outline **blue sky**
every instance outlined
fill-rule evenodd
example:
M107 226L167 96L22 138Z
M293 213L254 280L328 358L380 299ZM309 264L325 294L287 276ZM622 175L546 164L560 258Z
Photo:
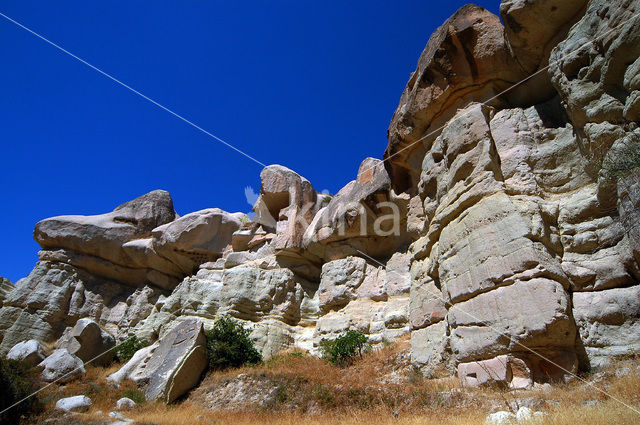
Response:
M282 163L308 178L317 190L335 192L354 177L361 160L368 156L381 157L386 145L386 130L403 89L430 34L465 2L403 1L196 1L22 1L6 0L0 7L0 11L265 163ZM249 212L243 189L247 186L259 189L259 166L0 17L0 83L0 135L2 144L0 188L4 206L1 211L2 248L0 274L14 281L27 275L37 260L38 245L32 240L33 225L43 218L64 214L95 214L111 211L115 206L154 189L168 189L180 214L211 207ZM498 0L476 2L497 14Z

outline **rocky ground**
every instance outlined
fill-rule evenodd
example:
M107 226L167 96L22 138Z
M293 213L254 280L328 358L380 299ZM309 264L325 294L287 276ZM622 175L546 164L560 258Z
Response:
M117 403L123 397L137 398L141 393L130 383L116 388L106 377L117 368L87 367L87 379L47 388L39 395L45 411L27 420L27 424L115 424L119 422L108 414L115 411L131 423L150 425L265 423L284 424L303 423L406 423L483 424L492 413L508 417L521 411L521 417L530 409L532 419L504 423L585 424L636 424L638 414L631 409L640 409L640 364L636 358L624 360L596 373L586 374L567 383L538 385L531 389L515 391L497 387L461 388L458 379L427 379L410 365L409 343L398 342L357 360L352 366L340 368L300 351L283 353L258 366L209 373L200 386L185 397L168 406L159 402L145 402L118 410ZM85 394L93 403L83 413L64 413L54 409L59 397Z

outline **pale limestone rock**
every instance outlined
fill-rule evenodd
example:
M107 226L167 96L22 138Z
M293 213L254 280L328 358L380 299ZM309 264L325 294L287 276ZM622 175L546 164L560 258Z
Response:
M200 264L210 261L214 261L221 256L226 248L231 244L232 236L241 226L241 222L235 215L216 208L212 208L184 215L176 220L153 229L153 249L160 255L168 259L175 264L187 275L193 273Z
M24 341L17 344L7 353L7 359L12 360L19 361L29 366L33 366L39 364L46 358L45 352L45 348L38 340L27 340L29 341Z
M0 352L5 353L16 344L27 339L35 339L47 343L56 341L81 318L91 318L114 335L128 334L128 329L147 317L161 293L157 289L147 286L134 289L129 286L100 279L72 266L55 262L39 262L28 277L19 281L0 311Z
M133 409L137 406L135 402L129 398L125 397L123 397L116 402L116 410L121 411L128 411Z
M538 0L534 1L520 0L503 0L500 5L500 14L505 24L505 38L511 50L519 63L525 71L532 73L547 63L550 49L565 36L569 28L582 14L588 0Z
M424 376L431 378L445 377L450 375L453 361L449 344L449 338L447 334L447 324L445 320L411 332L411 361L414 366L420 368Z
M476 387L492 383L497 383L512 389L523 389L532 387L533 383L533 374L525 362L521 359L512 356L502 355L492 359L475 362L465 363L460 363L457 368L457 375L463 387Z
M37 365L43 368L41 375L42 380L48 382L53 382L64 383L82 377L86 372L83 361L76 356L70 353L65 349L57 349L49 356Z
M68 397L60 399L56 403L56 410L60 410L66 412L85 412L89 409L92 404L91 398L83 395L78 396Z
M366 255L374 257L389 257L408 242L406 215L409 200L408 196L395 194L391 189L391 181L382 161L372 158L367 158L360 165L357 178L346 185L332 198L328 205L318 212L304 234L303 248L311 254L329 261L351 256Z
M552 349L573 349L576 332L575 325L571 319L569 296L559 283L545 278L535 278L525 281L521 281L483 293L467 301L453 305L448 311L448 321L451 331L451 346L456 359L461 362L466 362L524 350L523 345L531 349L546 352Z
M58 344L58 348L64 348L70 353L78 357L84 362L90 361L95 364L102 365L107 365L113 360L115 353L115 338L99 326L94 320L88 318L84 318L77 321L69 334Z
M116 376L112 375L109 379L116 382L124 378L131 379L144 389L147 400L160 400L166 403L170 403L194 387L200 380L207 366L206 343L202 322L194 319L190 319L182 322L142 353L147 355L137 355L123 367L128 373L121 373Z
M573 292L573 313L579 332L579 336L591 366L601 366L608 363L617 356L630 355L640 350L640 291L640 285L626 288L618 288L592 292Z
M147 277L150 267L138 268L121 246L131 240L149 237L154 228L174 220L175 216L172 200L168 192L158 190L149 193L119 206L111 213L93 216L63 216L46 219L38 223L34 231L34 239L47 251L54 251L62 249L64 253L62 260L96 274L120 281L134 286L147 283ZM166 283L161 279L159 283Z
M422 157L437 134L439 127L448 121L458 109L472 102L489 100L509 86L525 77L526 73L511 55L503 35L504 30L498 17L476 5L465 5L434 32L419 59L416 71L412 75L403 93L388 130L389 142L384 158L389 158L394 187L402 191L417 184ZM493 104L502 106L518 94L511 92L492 99ZM429 135L423 143L413 144L416 140Z

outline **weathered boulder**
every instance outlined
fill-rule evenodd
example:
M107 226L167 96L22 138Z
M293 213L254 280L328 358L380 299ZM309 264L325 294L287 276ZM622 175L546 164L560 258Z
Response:
M119 399L116 404L116 410L121 411L126 411L134 409L137 405L132 399L126 397L122 397L124 398Z
M7 358L11 360L19 361L29 366L34 366L42 362L46 357L45 352L45 348L38 340L27 340L29 341L24 341L17 344L7 353Z
M69 333L63 337L61 342L58 344L58 348L64 348L72 354L78 357L84 362L89 362L100 365L108 365L113 360L115 353L115 338L103 329L93 320L89 318L84 318L77 321Z
M573 350L576 333L576 328L571 316L569 296L562 286L556 282L545 278L535 278L525 281L521 281L480 294L470 300L453 305L448 312L447 318L451 331L451 348L458 361L465 362L488 358L512 352L527 351L524 347L542 353L555 349Z
M86 412L90 408L92 404L92 400L88 397L83 395L68 397L60 399L56 403L56 410L60 410L66 412Z
M624 124L637 121L636 111L639 97L634 95L640 87L637 83L637 63L640 56L640 22L635 15L640 11L640 6L637 1L629 0L612 3L605 0L594 0L589 2L587 10L582 17L570 30L567 37L559 43L551 52L549 73L555 87L562 97L568 114L582 141L582 148L588 158L596 163L601 160L616 139L634 128Z
M191 275L200 264L218 259L231 244L232 235L242 226L238 214L231 214L217 208L212 208L191 213L183 216L174 221L155 228L152 233L153 239L153 250L163 257L178 265L185 275Z
M488 384L499 384L512 389L519 389L530 388L533 384L533 375L526 362L521 359L512 356L502 355L489 360L466 363L460 363L457 368L457 375L463 387L476 387Z
M86 372L83 361L76 356L70 353L65 349L57 349L49 356L37 365L44 368L41 375L42 381L51 382L65 383L83 376Z
M170 403L184 394L195 386L200 380L208 364L206 352L206 340L202 324L199 320L189 319L183 321L161 338L153 345L145 349L140 355L136 354L123 368L127 373L120 373L116 376L112 375L109 379L116 382L124 378L131 379L144 389L147 399L152 400L157 399L166 403Z
M428 378L438 378L451 376L454 368L454 358L451 352L449 337L447 334L447 324L445 320L411 332L411 361L414 366L420 369L423 375Z
M525 72L511 54L503 36L503 28L498 17L483 8L471 4L463 7L434 32L421 55L416 69L411 76L401 98L388 130L389 143L384 154L396 191L404 191L417 185L423 155L439 133L439 128L455 115L458 109L472 102L490 101L494 105L506 105L515 103L516 94L503 91L526 76Z

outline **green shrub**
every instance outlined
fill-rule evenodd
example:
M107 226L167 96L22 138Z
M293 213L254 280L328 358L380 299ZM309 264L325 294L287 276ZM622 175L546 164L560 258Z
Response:
M116 357L118 361L123 363L129 361L137 351L147 346L149 344L144 341L139 340L137 336L131 334L129 337L118 345L116 349Z
M137 389L128 389L123 395L123 397L129 398L137 404L140 405L146 402L146 398L144 394L144 393Z
M0 412L9 409L0 415L0 425L18 424L22 415L27 416L39 409L39 402L35 396L29 397L35 389L35 386L26 378L27 368L21 363L0 358L0 386L1 390L0 403ZM13 405L19 402L19 404Z
M335 365L342 366L346 366L352 364L356 356L361 357L363 353L369 350L368 338L362 333L354 330L350 330L343 335L333 340L328 340L324 339L320 341L320 351L323 357Z
M229 367L239 367L245 364L256 364L261 362L262 358L259 352L255 349L253 341L249 337L249 331L240 324L229 318L225 317L219 319L211 330L206 333L207 341L207 353L209 358L210 366L215 369L223 369Z

